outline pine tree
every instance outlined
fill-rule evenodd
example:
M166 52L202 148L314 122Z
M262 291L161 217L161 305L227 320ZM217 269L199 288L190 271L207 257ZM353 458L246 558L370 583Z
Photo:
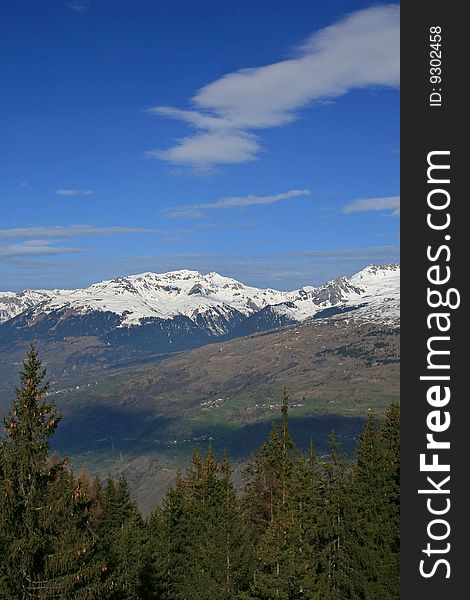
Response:
M381 463L383 478L383 504L384 508L379 548L380 564L376 591L379 597L394 599L400 597L400 408L397 402L391 404L379 429L379 435L381 454Z
M287 482L293 461L298 454L297 449L290 434L288 424L288 397L287 390L284 391L281 422L273 422L268 441L248 463L244 472L245 484L243 502L245 517L249 523L252 531L252 536L256 540L262 535L274 520L277 506L286 500Z
M319 547L320 551L318 587L319 597L323 600L349 600L362 597L358 592L359 585L357 581L356 567L353 556L356 549L352 547L355 543L352 525L351 507L354 503L350 488L350 466L346 463L344 454L340 452L336 435L333 431L330 437L330 454L329 459L324 465L324 479L323 504L319 522Z
M321 478L313 447L307 460L299 454L290 435L288 425L288 395L285 389L283 401L281 422L273 426L268 443L251 463L248 473L251 477L245 492L246 515L252 524L258 564L254 574L253 592L257 598L275 598L293 600L300 598L317 598L318 544L318 514L320 502ZM264 510L264 522L256 518L256 512Z
M380 575L380 563L378 555L378 546L385 524L383 520L384 514L384 484L381 460L381 450L377 422L374 412L370 412L359 440L356 462L353 466L348 488L351 501L350 520L349 528L353 542L349 543L349 551L355 567L354 581L355 585L360 591L360 598L382 598L376 595L377 589L376 583Z
M49 533L49 545L44 570L46 583L35 586L40 598L56 597L88 600L99 596L103 597L102 574L96 555L96 536L93 531L90 518L92 506L80 481L76 480L70 470L65 468L50 486L44 499L45 510L41 512L40 529ZM66 461L61 464L66 467Z
M313 442L311 442L307 457L300 456L294 464L291 487L291 498L289 507L292 530L290 542L292 550L292 565L291 569L296 597L312 600L319 598L318 591L318 575L320 567L320 549L319 545L320 529L320 521L323 504L322 492L323 488L323 483L321 471L316 455Z
M44 381L46 373L38 356L35 346L31 344L20 378L12 408L3 421L5 437L0 446L0 545L2 552L0 559L0 597L7 599L43 598L58 597L92 598L98 586L96 566L93 560L94 548L92 536L87 523L88 506L83 502L66 461L49 459L49 438L54 432L60 420L54 403L47 400L48 383Z
M241 590L249 586L249 570L251 554L245 528L242 523L239 504L231 478L232 472L230 464L226 455L219 466L210 446L203 464L203 493L199 498L193 497L189 504L190 513L198 516L194 519L199 535L195 538L194 555L199 558L194 566L194 576L192 584L199 590L197 598L212 600L231 600Z
M232 481L232 468L226 452L220 465L221 479L220 483L222 500L220 507L219 523L218 527L223 551L221 557L223 566L222 577L225 598L229 599L237 597L250 587L251 575L255 559L253 546L248 534L248 529L242 515L241 504Z
M224 552L225 541L220 535L220 524L221 510L224 500L218 476L218 464L210 446L199 470L193 470L188 479L187 516L189 520L189 529L193 532L187 564L188 570L185 580L186 596L201 599L218 599L227 597L225 592L227 580L224 576L226 572L226 552Z
M88 520L92 530L96 532L102 513L102 487L101 482L98 476L91 477L85 465L81 470L77 478L77 480L85 496L89 503L89 513Z
M174 486L168 489L162 501L162 506L156 509L149 520L149 532L152 555L152 578L154 591L159 600L178 600L182 598L180 591L181 583L187 575L186 567L188 542L191 537L188 528L185 488L182 474L179 470L176 475Z
M103 491L101 503L101 515L98 522L97 533L99 537L99 543L98 548L102 569L106 576L105 586L107 597L125 600L131 600L140 598L147 593L147 583L146 572L149 567L150 558L148 554L148 536L145 524L139 511L129 492L127 479L122 475L116 483L109 477Z
M163 600L233 600L243 591L248 588L251 563L250 545L242 519L239 503L231 478L231 468L227 457L219 465L210 446L204 458L198 447L194 452L191 465L184 475L178 474L175 486L168 491L164 499L163 508L155 512L150 521L150 529L154 544L155 568L157 575L157 588Z
M361 597L368 599L386 600L399 597L399 414L397 405L392 405L389 410L381 427L378 426L374 413L370 413L359 441L357 459L353 469L350 488L351 492L353 515L351 526L354 542L351 546L356 572L355 579L361 590Z

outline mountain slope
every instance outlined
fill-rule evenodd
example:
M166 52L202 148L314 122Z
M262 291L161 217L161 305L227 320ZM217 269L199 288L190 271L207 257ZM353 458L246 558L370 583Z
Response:
M16 377L15 363L31 339L37 339L47 356L49 372L56 380L77 372L87 373L107 367L159 359L159 355L178 352L208 344L332 316L352 320L361 319L373 323L394 324L399 320L399 265L371 266L350 278L340 277L317 288L309 286L289 292L251 287L214 273L205 274L184 270L159 275L151 273L119 278L95 284L86 289L9 293L0 295L0 310L6 316L21 311L0 324L0 343L3 349L0 370L0 383L2 387L9 385Z
M0 292L0 324L31 308L36 306L43 301L50 299L57 295L58 291L56 290L24 290L18 293L10 292Z
M307 447L313 430L321 452L325 451L330 429L335 428L346 451L351 452L369 407L381 414L390 401L399 397L399 266L370 266L351 278L338 278L317 288L308 286L289 292L251 288L228 278L183 271L161 275L146 274L104 282L83 290L56 290L0 295L0 307L21 311L0 324L0 413L6 410L27 345L33 334L52 381L51 391L64 418L54 442L56 449L70 456L76 468L86 462L92 471L101 474L125 472L142 505L164 489L177 467L185 465L195 443L211 443L218 453L226 449L240 462L267 437L270 420L278 414L284 385L290 389L292 429L301 443Z
M152 508L150 500L162 492L178 467L187 463L195 444L211 443L214 451L221 454L225 447L237 464L266 439L271 420L279 416L284 385L288 387L290 398L290 426L298 442L307 448L313 434L320 453L326 452L328 436L332 428L336 430L344 450L352 452L368 411L373 408L379 416L399 394L399 332L397 328L358 320L351 321L341 317L309 321L277 330L204 346L150 364L89 373L83 385L54 386L53 393L64 418L54 443L60 451L71 456L76 467L86 462L92 470L101 474L125 472L143 507Z

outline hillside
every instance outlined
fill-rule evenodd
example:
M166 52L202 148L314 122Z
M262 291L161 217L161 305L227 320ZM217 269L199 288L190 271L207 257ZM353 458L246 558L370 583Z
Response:
M100 474L125 472L142 505L148 508L156 490L159 496L173 476L176 468L186 463L195 445L210 443L219 454L226 448L239 465L260 444L269 429L271 420L278 417L283 387L289 388L291 427L300 445L307 446L312 436L319 441L321 453L325 451L327 438L332 428L337 430L346 451L351 453L365 416L371 408L381 415L390 402L399 398L399 330L395 327L386 327L344 318L320 320L198 348L152 364L106 371L78 389L55 389L55 399L65 417L55 441L56 448L72 456L75 465L87 464Z
M253 288L214 273L180 271L158 275L149 273L106 281L82 290L58 290L0 294L0 312L5 320L0 325L0 411L5 411L14 392L18 371L33 336L52 382L51 393L64 417L53 444L62 454L69 455L76 469L84 465L100 475L125 472L143 508L148 510L172 479L177 468L186 464L195 445L210 443L219 455L227 448L239 468L266 436L272 419L278 417L283 388L289 388L291 426L299 444L307 447L313 436L324 453L330 429L335 428L346 452L352 454L365 416L371 408L379 414L399 395L399 266L369 266L350 278L340 277L317 288L309 286L290 292Z

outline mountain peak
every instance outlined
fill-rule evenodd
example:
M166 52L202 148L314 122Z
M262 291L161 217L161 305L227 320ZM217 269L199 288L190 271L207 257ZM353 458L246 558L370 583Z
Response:
M220 322L221 314L225 320L236 314L238 319L247 318L268 307L275 307L278 314L284 311L291 321L298 322L314 316L318 311L337 306L361 306L365 303L371 306L378 306L381 302L393 300L388 306L396 315L399 295L399 264L377 265L371 264L351 277L338 277L319 287L306 286L293 292L284 292L269 288L263 289L248 286L234 279L223 276L213 271L206 274L194 270L182 269L159 274L150 272L118 277L94 284L87 288L72 290L26 290L17 294L9 292L0 295L0 324L26 311L31 313L31 324L42 315L63 314L81 316L101 313L114 314L118 320L118 327L138 326L150 319L170 320L178 317L185 317L197 323L207 322L219 336L225 327Z

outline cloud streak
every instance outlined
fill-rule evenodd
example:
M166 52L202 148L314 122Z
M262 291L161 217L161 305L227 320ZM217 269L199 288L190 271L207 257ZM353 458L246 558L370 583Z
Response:
M165 210L165 214L172 218L195 218L200 216L207 210L243 208L258 205L271 205L283 201L305 196L309 196L312 192L307 189L299 189L273 195L261 196L253 195L222 198L213 202L183 205L172 209Z
M88 196L92 195L96 193L94 190L85 190L62 188L58 188L55 192L57 195L65 197L82 196Z
M69 254L74 253L78 253L82 251L78 248L70 247L59 247L51 246L50 243L44 240L29 240L24 242L4 246L0 246L0 258L9 259L21 257L36 256L45 256Z
M40 238L70 238L86 236L118 235L148 233L166 234L181 233L187 233L187 230L173 230L150 228L126 227L97 227L85 225L72 225L70 226L45 226L4 229L0 229L0 239Z
M386 197L354 200L343 207L342 212L348 214L353 213L377 211L387 211L392 210L392 216L399 216L400 210L400 196L389 196L391 197Z
M90 10L91 0L71 0L67 2L67 8L71 11L80 14L86 13Z
M194 130L192 134L180 139L170 148L147 151L146 156L179 165L202 168L253 161L258 158L263 148L256 130L266 128L283 126L298 118L300 109L344 95L350 90L375 86L397 87L399 83L399 6L387 5L360 10L324 29L313 33L298 49L294 58L259 67L242 69L224 76L200 89L190 100L193 108L187 110L166 106L152 107L148 113L185 122Z
M294 289L304 285L319 285L340 275L349 275L358 271L369 263L387 263L399 261L399 246L378 246L359 248L336 248L278 253L241 254L207 253L176 253L147 256L89 257L85 256L75 257L36 257L24 255L12 259L15 265L21 264L22 269L15 268L14 273L3 272L2 285L15 289L34 288L73 288L87 286L94 282L128 274L151 271L160 273L184 268L206 272L214 271L258 287L274 287L280 289Z

